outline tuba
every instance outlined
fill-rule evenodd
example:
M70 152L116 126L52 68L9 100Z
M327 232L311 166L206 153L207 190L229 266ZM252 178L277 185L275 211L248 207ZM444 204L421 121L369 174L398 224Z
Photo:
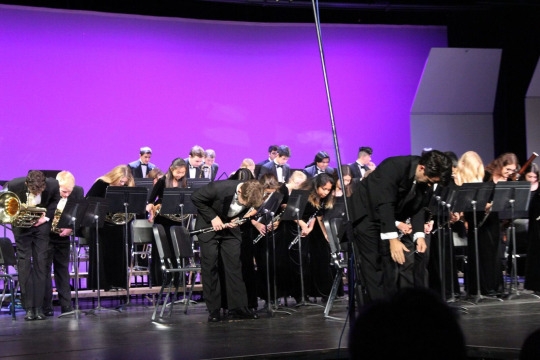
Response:
M15 227L29 228L35 224L39 219L45 215L47 209L36 207L30 207L21 203L20 199L15 193L8 191L0 192L0 223L10 223Z

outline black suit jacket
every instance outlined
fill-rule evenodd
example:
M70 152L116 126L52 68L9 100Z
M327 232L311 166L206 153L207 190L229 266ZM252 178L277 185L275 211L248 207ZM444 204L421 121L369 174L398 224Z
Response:
M262 166L259 173L258 178L259 180L265 173L270 173L274 174L277 179L277 173L276 166L275 162L271 161ZM290 177L290 167L288 164L284 164L283 167L283 171L284 183L287 183Z
M131 169L133 177L136 178L143 178L143 172L142 174L141 164L142 164L140 160L136 160L128 164L128 165ZM155 165L151 163L148 163L147 174L153 169L155 168Z
M316 165L311 165L313 166L306 167L303 171L305 175L309 178L313 177L317 175L317 169ZM334 173L334 169L331 167L327 167L326 172L327 174L331 175Z
M201 175L202 171L201 166L197 167L195 167L196 172L194 177L191 177L190 175L189 166L190 168L189 158L185 158L187 159L184 159L187 165L186 177L187 179L194 178L199 178L203 177Z
M47 227L46 231L50 232L50 224L54 216L60 198L59 185L57 180L52 178L46 178L46 188L41 194L41 202L35 207L45 208L46 212L45 216L51 220L44 224L39 227L40 228ZM26 204L27 200L27 194L28 190L26 184L26 177L20 177L12 180L7 183L8 190L16 194L22 204ZM13 232L16 236L31 229L25 228L13 227Z
M210 175L210 179L213 181L214 181L219 169L219 165L217 163L213 163L211 166L210 171L211 171ZM201 167L201 169L205 166L204 163ZM203 174L203 177L205 177L205 174Z
M420 156L398 156L385 159L368 177L357 183L353 191L351 207L353 216L353 224L367 217L372 221L380 222L380 233L396 232L395 220L404 221L409 217L413 218L413 233L423 232L423 216L413 216L418 214L429 201L429 186L425 184L416 184L413 188L416 170Z
M195 229L197 230L211 227L211 220L217 216L225 223L229 222L233 219L227 216L230 206L236 192L237 186L242 182L235 180L225 180L208 183L209 184L198 189L192 194L191 199L198 211L198 214ZM216 232L203 233L198 235L199 240L204 242L212 239L216 234ZM231 232L237 238L241 241L241 232L239 227L227 230L222 230ZM233 218L242 217L248 209L244 209L239 215L235 215Z

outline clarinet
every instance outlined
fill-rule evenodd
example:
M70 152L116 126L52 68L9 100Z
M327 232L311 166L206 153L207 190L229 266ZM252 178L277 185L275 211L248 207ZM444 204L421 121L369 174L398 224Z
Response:
M282 213L281 213L274 217L271 223L266 225L267 227L280 220L281 216ZM264 236L263 234L259 234L253 241L253 244L257 244ZM272 230L270 231L273 231L273 227Z
M290 250L292 247L293 246L300 241L301 235L301 231L290 244L288 248ZM308 220L306 224L307 224L308 227L314 220L317 215L318 211L316 211Z

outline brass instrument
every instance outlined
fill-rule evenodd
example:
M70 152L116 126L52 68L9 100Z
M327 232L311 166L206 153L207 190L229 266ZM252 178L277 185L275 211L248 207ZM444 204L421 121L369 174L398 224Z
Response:
M189 219L191 214L182 215L180 214L160 214L162 204L158 204L153 207L154 214L154 218L158 215L162 216L172 221L177 222L182 222Z
M58 226L59 221L63 211L57 208L55 211L53 219L51 223L51 232L58 234L62 233L62 229L59 229Z
M210 173L208 177L207 174L211 169L209 165L203 164L200 169L201 169L200 173L199 178L211 178Z
M107 222L117 225L124 225L128 222L129 222L134 219L135 215L134 213L128 213L127 221L126 222L126 217L125 213L121 212L123 213L107 213L104 220Z
M18 196L14 193L9 191L5 191L0 194L0 223L10 223L15 227L29 228L35 224L39 219L45 215L47 209L36 207L30 207L24 204L22 204Z

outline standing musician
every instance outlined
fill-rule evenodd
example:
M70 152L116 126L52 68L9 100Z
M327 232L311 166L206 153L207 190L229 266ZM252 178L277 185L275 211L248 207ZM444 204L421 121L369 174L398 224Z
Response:
M323 151L319 151L315 156L315 158L313 162L307 165L303 171L307 175L308 179L322 173L327 173L331 175L334 173L334 169L329 166L330 158L327 152Z
M200 178L204 177L204 173L202 172L201 165L203 164L205 156L205 150L200 146L196 145L191 148L189 155L185 160L188 165L188 169L187 178L190 179L196 178Z
M483 219L478 221L477 227L478 251L478 261L480 285L480 291L481 295L496 296L501 294L503 281L502 272L502 240L501 223L498 213L490 211L490 204L489 202L485 212L481 209L477 209L478 214L476 219ZM510 180L520 166L516 155L512 153L504 153L495 159L485 167L485 175L482 182L496 184L499 182ZM473 212L467 212L464 214L468 224L468 270L466 280L467 291L469 295L474 295L478 293L476 277L476 256Z
M269 173L273 173L277 178L280 183L287 183L289 179L290 175L290 167L287 163L290 157L290 151L289 147L285 145L280 145L277 150L278 156L272 161L268 162L261 167L258 179L260 179L264 174Z
M204 164L202 166L203 173L203 177L206 178L211 179L213 182L219 170L219 165L215 161L216 154L214 150L212 149L206 149L205 152Z
M286 244L293 244L295 240L302 241L302 254L303 274L299 272L299 267L296 263L299 257L298 247L289 245L291 264L291 285L290 292L298 304L307 299L301 299L300 276L303 276L306 287L304 295L315 297L328 297L332 286L333 278L331 266L331 255L325 228L322 221L325 210L333 207L334 201L333 193L335 182L330 174L322 173L300 184L300 190L308 190L308 197L305 209L297 225L297 220L284 222L287 240Z
M371 147L360 147L358 153L357 160L349 165L351 168L353 178L358 178L362 179L367 171L373 170L377 167L375 165L372 161L372 155L373 151Z
M51 271L54 263L54 273L55 283L61 308L61 313L71 312L73 309L71 302L71 292L69 268L70 256L70 236L72 233L72 228L57 228L56 226L68 200L80 200L84 198L84 192L82 187L75 185L75 177L68 171L62 171L57 174L56 179L58 180L61 199L58 204L52 225L48 250L47 269L47 277L43 311L46 316L54 316L53 303L53 293Z
M106 218L103 227L99 229L100 283L100 287L107 291L122 288L127 284L127 259L125 259L125 250L124 237L125 221L129 221L129 219L124 219L124 213L118 213ZM118 165L104 175L97 179L87 193L85 198L94 197L105 198L108 186L134 186L134 181L129 166L125 165ZM94 290L97 289L97 255L95 226L89 227L89 254L90 258L89 271L89 287Z
M414 251L426 252L423 217L413 216L423 210L429 200L428 188L433 184L449 179L452 165L451 160L440 151L434 150L425 153L421 156L401 156L386 158L368 177L356 184L353 191L351 205L354 234L354 244L357 248L360 258L360 266L367 293L366 302L391 297L398 289L398 270L406 261L406 254L414 254ZM401 242L396 227L404 234L412 234L417 249L409 247ZM406 222L409 217L418 220L407 226Z
M245 319L257 319L258 315L248 308L246 290L242 275L242 267L240 259L241 235L237 220L245 217L248 213L248 208L257 208L263 203L263 187L257 180L250 180L243 182L235 180L224 180L226 181L213 182L195 191L191 198L198 211L196 230L207 229L211 231L203 232L198 235L200 245L203 289L203 296L210 314L208 320L210 322L220 322L221 295L220 282L218 270L218 256L222 259L224 267L229 317Z
M140 157L139 159L128 164L131 169L133 177L136 178L144 178L148 177L149 172L156 167L154 164L150 163L150 160L152 155L152 151L150 147L140 147Z
M18 227L14 226L13 231L17 248L18 268L18 273L21 292L22 304L26 311L25 321L46 319L42 309L47 276L47 256L51 223L60 198L59 184L56 179L46 178L42 171L30 170L26 177L15 178L7 183L3 188L16 194L22 203L26 203L30 207L46 208L46 213L29 228Z
M155 215L161 207L165 188L187 188L186 176L187 170L187 163L181 158L175 158L172 162L168 169L167 173L163 177L159 178L153 188L150 196L150 200L145 210L150 214L148 220L157 224L162 224L166 230L167 239L172 250L172 241L170 231L171 226L178 226L182 224L182 219L180 214L168 215L161 214ZM159 254L154 241L152 247L152 259L157 259L152 264L152 275L154 284L161 284L163 280L160 261L157 261ZM189 225L189 217L184 222ZM172 260L175 266L177 265L175 259Z

